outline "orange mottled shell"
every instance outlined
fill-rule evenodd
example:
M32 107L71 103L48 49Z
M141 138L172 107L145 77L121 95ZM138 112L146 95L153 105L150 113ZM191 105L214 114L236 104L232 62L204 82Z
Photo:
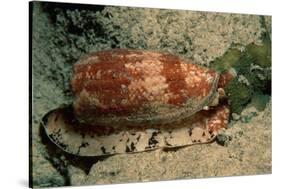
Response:
M170 54L151 51L135 50L112 50L102 51L90 54L82 58L74 67L74 73L71 83L75 98L73 106L75 116L82 122L101 126L112 125L124 125L128 126L165 124L184 119L199 111L212 100L213 96L218 84L219 74L212 70L193 64L189 61L183 60L176 56Z

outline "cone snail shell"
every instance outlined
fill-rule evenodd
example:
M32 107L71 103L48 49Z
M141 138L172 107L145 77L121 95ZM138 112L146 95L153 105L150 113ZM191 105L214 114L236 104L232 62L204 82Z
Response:
M49 138L60 148L69 153L82 156L96 156L123 153L130 153L139 152L161 148L170 148L214 141L219 129L226 128L229 115L229 109L226 101L219 99L226 83L236 75L231 72L220 74L213 70L196 65L188 60L184 60L172 54L152 51L138 50L114 49L89 54L80 59L74 66L74 72L71 81L71 85L75 99L73 104L53 110L45 115L42 123Z

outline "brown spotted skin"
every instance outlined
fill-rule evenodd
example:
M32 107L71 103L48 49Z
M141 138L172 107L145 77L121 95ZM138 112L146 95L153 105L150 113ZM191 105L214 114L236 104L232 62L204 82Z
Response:
M165 126L161 125L133 127L125 126L116 128L112 125L101 127L94 127L90 125L84 124L78 121L73 114L72 107L68 106L53 110L44 116L42 124L50 140L60 148L66 152L79 156L98 156L128 153L142 152L162 148L171 148L187 146L212 142L218 134L218 131L222 128L226 128L228 123L229 111L228 105L222 102L221 104L207 111L201 110L182 122L170 124L169 126Z
M176 56L166 53L162 53L151 51L118 49L98 52L89 54L80 60L74 67L74 74L71 82L72 88L76 98L73 104L75 116L82 122L103 126L108 125L113 123L119 125L152 125L173 122L174 120L183 119L201 110L203 106L209 102L217 86L219 76L215 71L195 65L188 61L185 61Z

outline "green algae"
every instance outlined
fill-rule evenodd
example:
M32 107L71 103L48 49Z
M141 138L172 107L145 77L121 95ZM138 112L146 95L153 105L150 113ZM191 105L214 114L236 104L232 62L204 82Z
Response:
M266 67L270 67L271 65L271 44L269 42L265 42L261 44L263 45L256 45L252 43L250 44L246 47L247 51L251 56L254 60L255 63L260 66L264 68Z
M264 34L262 43L258 45L252 43L246 46L244 51L242 51L233 47L226 51L224 55L211 63L211 67L220 72L222 72L234 67L236 71L238 76L233 80L226 86L225 90L229 98L231 106L231 111L236 113L240 113L251 100L257 104L262 103L257 101L263 101L262 97L261 99L256 96L271 95L271 43L269 39L267 34ZM253 99L251 98L256 97Z
M271 67L271 55L272 51L271 40L271 26L268 26L266 22L266 17L262 16L261 15L260 20L261 24L265 29L261 36L262 44L258 45L256 45L253 43L251 43L248 45L246 47L247 52L253 57L256 64L264 68L269 67Z
M249 106L253 106L259 111L263 111L265 109L266 105L269 101L270 100L270 96L268 95L258 94L257 94L253 95L253 96L249 105Z
M241 113L241 112L244 108L250 101L253 94L253 90L252 88L247 86L244 84L239 82L237 78L236 78L231 81L230 82L225 88L226 93L229 99L231 112L237 113Z
M215 69L216 71L223 72L228 70L232 67L233 67L238 64L241 55L241 51L237 49L233 48L230 48L229 50L225 52L225 53L222 57L218 58L214 61L211 63L210 67Z
M265 108L265 104L269 101L269 97L271 94L271 40L270 35L271 27L265 24L266 19L264 16L260 16L260 23L265 29L260 37L261 41L260 43L250 43L244 47L238 44L232 44L228 50L220 57L211 62L210 67L220 72L223 72L231 68L235 69L237 73L237 77L230 82L225 88L226 93L229 99L231 111L235 113L240 113L249 103L253 106L257 108L257 110L261 111Z

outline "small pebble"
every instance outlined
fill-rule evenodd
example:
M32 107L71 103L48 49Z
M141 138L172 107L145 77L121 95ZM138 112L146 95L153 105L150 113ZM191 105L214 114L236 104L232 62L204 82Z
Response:
M217 143L223 146L228 146L230 141L231 141L232 137L228 135L224 134L226 133L220 133L222 134L218 134L216 140Z
M235 113L232 113L231 115L233 119L233 120L238 121L239 120L241 116Z

